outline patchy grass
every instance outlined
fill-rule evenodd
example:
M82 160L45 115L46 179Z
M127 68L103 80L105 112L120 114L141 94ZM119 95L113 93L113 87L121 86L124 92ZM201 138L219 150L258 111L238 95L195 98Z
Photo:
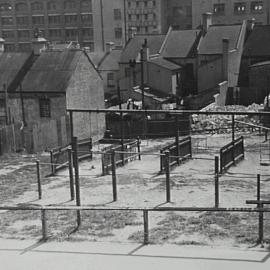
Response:
M76 230L76 219L77 215L76 211L47 211L47 219L48 233L51 240L63 241L64 240L77 241L89 239L96 240L99 238L104 238L114 236L114 230L122 229L128 226L138 226L137 216L135 212L127 211L100 211L81 211L82 224L78 230ZM22 239L27 238L41 238L41 215L40 211L8 211L1 214L0 225L0 234L10 238Z

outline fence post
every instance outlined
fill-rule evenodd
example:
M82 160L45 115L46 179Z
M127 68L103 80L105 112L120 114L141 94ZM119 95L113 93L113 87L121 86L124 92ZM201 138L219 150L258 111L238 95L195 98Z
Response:
M218 208L219 206L219 157L217 156L215 156L215 208Z
M269 140L268 139L268 130L265 130L265 141Z
M90 154L90 158L92 161L93 157L93 152L92 154L93 146L93 142L91 137L90 139L89 146Z
M262 243L263 242L264 228L264 214L263 212L259 212L259 216L258 239L258 243ZM260 202L261 197L260 190L261 192L260 174L257 174L257 201ZM258 203L257 207L262 208L263 208L263 204L259 203Z
M47 220L47 215L46 215L47 213L45 209L43 209L41 210L41 214L42 230L42 241L46 241L48 239L48 235Z
M138 155L138 159L141 160L141 156L140 151L141 153L140 146L140 142L141 144L140 139L141 138L137 137L137 147Z
M170 184L170 153L167 149L167 151L165 151L165 162L166 178L166 201L167 203L171 201L171 197Z
M176 114L175 119L175 128L176 126L175 135L175 140L176 150L177 160L177 164L180 165L180 160L179 155L180 157L179 144L179 126L178 117Z
M163 172L163 161L164 159L163 152L164 151L160 150L160 172Z
M235 139L235 116L236 115L232 114L232 141L236 140Z
M76 199L76 205L79 206L81 205L80 192L80 187L79 172L78 155L78 146L77 137L73 137L72 140L73 159L74 164L75 180ZM81 215L80 210L77 210L77 222L78 228L81 224Z
M38 159L36 162L37 176L38 192L38 198L41 199L42 199L42 191L41 184L40 169L40 162Z
M223 154L221 149L220 151L220 172L222 175L223 171Z
M112 171L112 179L113 195L113 200L114 202L117 201L117 184L116 171L115 156L115 152L114 149L111 153L111 157Z
M192 158L192 139L190 135L189 138L189 148L190 154L190 158Z
M148 210L143 210L143 214L144 228L144 245L148 245L149 243L149 225Z
M51 174L54 175L55 175L55 170L54 163L53 152L51 149L50 153L50 157L51 169Z
M70 148L68 148L68 152L69 164L69 170L70 186L70 192L71 200L74 200L75 196L74 187L73 170L72 152L72 149Z

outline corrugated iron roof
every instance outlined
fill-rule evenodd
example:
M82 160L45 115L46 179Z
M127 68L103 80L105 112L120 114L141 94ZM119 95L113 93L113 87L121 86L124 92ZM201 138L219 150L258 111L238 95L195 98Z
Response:
M153 55L158 53L161 47L165 37L165 35L138 35L131 39L128 43L124 49L120 59L121 64L122 63L128 63L130 59L136 59L144 42L145 39L147 39L147 44L149 48L150 55Z
M63 51L52 51L44 52L39 56L30 70L25 77L22 83L22 90L28 92L65 92L69 82L69 80L72 75L83 52L79 50L65 50Z
M198 42L200 35L201 30L172 30L169 34L168 36L162 52L162 56L166 58L185 58L191 56L192 50L196 42Z
M247 57L266 56L270 56L270 25L258 25L257 27L256 25L248 38L246 43L244 47L244 50L243 55Z
M16 78L18 74L21 70L24 65L31 55L31 53L23 53L12 52L8 53L2 53L0 56L0 81L1 87L4 83L8 87Z
M207 55L212 54L222 54L222 39L224 38L228 38L229 40L229 50L234 50L237 46L238 41L242 25L213 25L211 26L210 26L206 34L200 44L198 49L198 53L201 54Z

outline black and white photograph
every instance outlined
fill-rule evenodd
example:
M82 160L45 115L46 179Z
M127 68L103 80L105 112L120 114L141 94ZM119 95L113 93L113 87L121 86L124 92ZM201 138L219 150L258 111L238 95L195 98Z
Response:
M198 270L270 270L270 0L0 0L0 270Z

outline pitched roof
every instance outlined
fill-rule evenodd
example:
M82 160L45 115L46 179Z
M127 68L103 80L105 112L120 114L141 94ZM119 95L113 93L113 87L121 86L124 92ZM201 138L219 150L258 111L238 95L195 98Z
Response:
M98 51L94 52L87 52L88 55L93 63L95 67L98 67L103 58L105 57L106 53L101 51Z
M105 55L101 62L100 62L98 66L98 70L119 70L119 63L122 51L123 50L117 50L115 49Z
M44 52L39 56L30 70L25 77L22 83L22 90L26 92L65 92L71 77L83 52L79 50L65 50L63 51L50 51Z
M181 69L181 66L180 66L169 61L161 57L155 57L157 58L153 58L149 60L149 62L157 65L169 70L177 70Z
M222 54L222 39L224 38L228 38L229 40L229 49L232 50L236 48L241 30L242 29L242 25L214 25L210 26L205 36L201 42L198 49L198 53L201 54Z
M168 35L162 52L162 56L166 58L185 58L189 56L192 52L192 50L196 42L198 42L201 30L172 30Z
M257 27L256 25L248 38L244 47L244 50L243 55L246 56L270 56L270 25L258 25Z
M1 87L4 83L8 86L13 83L19 73L29 58L32 54L33 53L22 53L12 52L10 53L2 53L0 56L0 81Z
M166 35L138 35L131 39L126 46L123 51L120 60L121 63L128 63L130 59L136 59L144 42L145 39L147 39L147 43L149 48L150 54L150 55L157 54L159 51L164 40L165 36Z

